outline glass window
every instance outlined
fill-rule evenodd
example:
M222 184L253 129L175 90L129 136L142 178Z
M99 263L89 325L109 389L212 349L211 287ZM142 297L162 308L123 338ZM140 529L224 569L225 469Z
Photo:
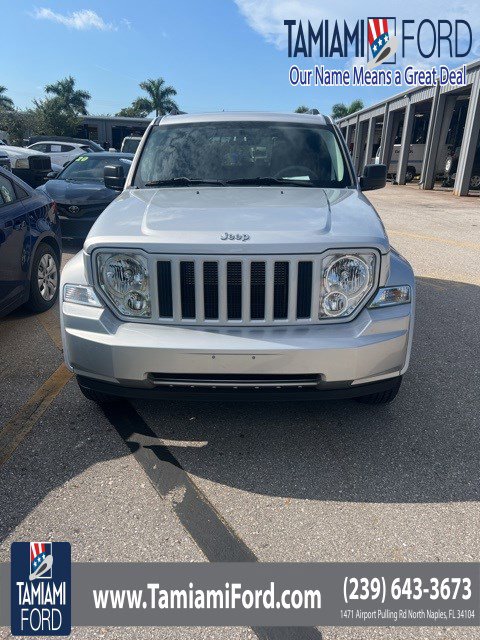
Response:
M429 114L416 114L414 120L412 134L412 144L426 144L426 140L428 131L429 119Z
M64 153L73 151L75 148L74 146L70 145L61 145L61 152Z
M13 202L17 199L15 191L13 185L10 180L9 180L4 176L0 174L0 206L2 205L9 204Z
M79 156L64 169L59 175L57 179L62 179L81 182L90 181L103 181L104 177L104 169L106 165L124 164L125 170L125 174L129 171L131 164L131 158L100 156L94 153L87 155L83 154Z
M58 144L51 144L50 147L50 152L53 153L58 153L62 152L62 145Z
M17 184L15 184L15 188L18 199L22 200L26 198L30 197L30 194L22 187Z
M193 180L219 181L223 183L254 180L258 178L272 178L286 183L314 187L344 187L352 184L343 153L339 146L333 127L290 122L222 121L202 123L176 124L153 127L140 159L135 178L135 186L154 186L154 182L184 177Z
M125 138L122 145L122 151L128 153L135 153L140 143L140 138L137 139L133 138Z
M43 152L43 153L47 152L47 150L49 146L45 143L37 143L33 145L32 144L30 148L36 151Z

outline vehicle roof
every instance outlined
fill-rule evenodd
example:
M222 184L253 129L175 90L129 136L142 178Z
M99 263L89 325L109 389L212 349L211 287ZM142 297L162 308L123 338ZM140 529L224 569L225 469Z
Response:
M83 143L64 140L48 139L43 139L37 141L30 144L27 148L29 148L34 145L43 144L68 144L68 145L80 147L81 146L90 146L86 143Z
M289 122L306 124L306 123L319 125L332 124L331 118L320 114L300 113L251 112L212 112L214 113L191 114L168 115L157 117L154 122L155 125L162 124L213 122L241 121Z

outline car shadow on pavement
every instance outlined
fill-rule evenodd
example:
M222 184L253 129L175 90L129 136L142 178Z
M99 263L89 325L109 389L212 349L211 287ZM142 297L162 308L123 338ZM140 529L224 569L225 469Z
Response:
M456 282L418 278L417 315L411 364L396 402L385 407L371 407L354 402L266 403L135 402L134 406L149 426L166 445L187 472L216 483L259 494L315 500L399 503L471 501L480 499L480 458L479 327L474 310L480 307L480 287ZM71 480L82 505L86 471L95 466L96 474L104 462L130 455L126 446L100 409L82 397L72 381L60 394L26 440L0 469L0 485L3 495L0 522L0 541L4 539L40 504ZM62 517L69 516L67 506Z
M186 471L214 482L261 494L316 500L379 502L441 502L478 500L480 496L480 370L480 329L473 310L480 307L480 286L420 277L417 281L417 313L411 365L396 401L384 407L363 405L354 401L301 403L168 403L138 402L134 405L152 429L165 440Z

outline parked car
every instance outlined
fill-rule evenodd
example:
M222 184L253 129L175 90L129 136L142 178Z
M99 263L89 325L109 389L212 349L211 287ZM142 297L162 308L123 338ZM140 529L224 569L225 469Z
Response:
M9 157L2 149L0 145L0 167L1 167L10 171L11 169L11 162Z
M47 195L37 191L5 170L0 168L0 317L25 303L33 312L42 312L52 307L58 296L61 255L61 232L55 204Z
M47 154L50 158L52 163L55 163L63 166L78 156L81 155L92 152L89 146L76 143L63 143L46 141L44 142L37 142L26 148Z
M460 151L461 147L457 147L452 154L447 157L445 164L445 173L444 186L453 186L455 181ZM469 189L476 190L480 189L480 144L479 144L476 149L470 180Z
M121 151L124 152L135 154L136 151L142 139L142 136L128 136L123 139Z
M26 148L6 145L0 140L0 150L8 156L10 160L12 172L32 187L34 188L44 183L48 173L52 170L50 158L44 154L34 150L27 150Z
M38 142L45 142L67 143L77 143L83 145L87 147L93 152L103 152L105 149L101 145L94 141L89 139L63 136L53 136L39 135L37 136L31 136L28 141L28 145L32 145Z
M94 222L103 211L119 193L105 186L104 179L104 168L109 164L120 164L128 172L134 155L130 154L103 152L99 153L81 155L71 162L59 173L52 172L49 180L38 189L56 201L64 238L84 239Z
M406 182L410 182L416 177L421 175L425 151L425 144L411 144L409 150L409 157L407 163L405 178ZM397 169L400 155L401 145L396 143L393 147L391 158L387 173L388 176L396 180ZM437 157L437 161L435 171L435 176L442 176L444 173L445 158L448 153L448 147L445 143L440 149ZM375 159L375 163L380 163L381 147L378 147Z
M376 405L394 400L409 362L414 314L414 278L411 266L390 245L382 221L363 193L386 185L386 165L367 165L359 181L338 127L328 116L300 114L222 114L214 115L176 115L156 119L148 128L142 151L136 155L127 178L122 165L105 167L105 185L124 192L107 208L90 231L82 251L66 265L62 275L61 321L65 358L86 397L102 404L119 397L239 399L254 396L272 399L353 397Z

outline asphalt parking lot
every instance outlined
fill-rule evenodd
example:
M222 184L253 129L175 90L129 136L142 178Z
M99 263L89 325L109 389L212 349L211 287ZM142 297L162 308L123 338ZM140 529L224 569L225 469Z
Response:
M137 402L106 413L84 399L62 365L57 308L36 318L18 310L0 322L0 492L3 498L0 520L0 561L8 561L11 541L47 539L72 541L73 561L191 561L249 559L264 561L480 561L480 393L480 327L476 311L480 306L480 199L457 198L448 193L419 191L417 186L391 186L370 195L385 224L392 243L412 263L417 277L417 317L411 366L397 400L390 406L377 408L352 402L260 404L162 403ZM256 639L263 630L231 629L76 628L72 638ZM334 639L480 638L478 628L325 628L310 637ZM63 261L68 260L80 247L67 244ZM1 630L0 638L10 638L8 629Z

